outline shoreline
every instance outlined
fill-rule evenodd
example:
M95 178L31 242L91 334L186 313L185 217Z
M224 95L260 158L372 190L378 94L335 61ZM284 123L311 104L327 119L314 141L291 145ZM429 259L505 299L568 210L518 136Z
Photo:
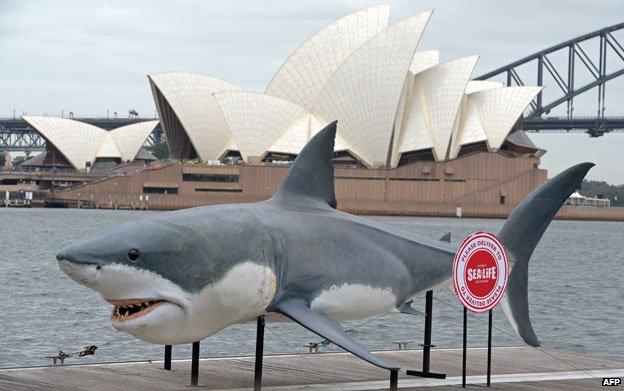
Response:
M428 204L412 205L409 209L421 209L422 213L405 211L400 206L395 210L389 210L378 206L368 207L364 204L354 205L346 200L347 207L343 208L339 200L338 209L345 212L363 216L398 217L423 217L462 218L507 219L515 204L500 208L487 207L487 212L482 208L469 205L462 207L461 216L457 216L457 208L451 208L444 204ZM568 206L564 204L555 216L553 220L586 221L624 222L624 207ZM144 206L140 207L81 204L78 200L58 199L45 201L52 202L57 206L48 207L43 200L34 200L29 206L19 206L18 208L72 209L100 209L105 210L152 211L170 211L186 209L196 207L226 204L227 203L215 203L178 208L150 207ZM16 206L9 206L10 209Z

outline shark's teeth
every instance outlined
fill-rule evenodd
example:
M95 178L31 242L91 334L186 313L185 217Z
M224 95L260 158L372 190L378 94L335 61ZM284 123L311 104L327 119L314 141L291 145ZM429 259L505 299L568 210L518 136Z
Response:
M139 317L144 315L158 305L166 302L162 300L148 300L144 301L132 300L126 300L124 305L118 305L114 306L112 313L112 319L119 321L123 321Z

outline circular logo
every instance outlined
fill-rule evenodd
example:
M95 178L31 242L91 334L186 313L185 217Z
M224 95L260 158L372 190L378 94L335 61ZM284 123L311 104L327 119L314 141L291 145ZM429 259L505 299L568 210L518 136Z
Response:
M495 307L502 298L506 288L509 269L507 256L503 246L495 234L480 231L468 236L462 243L455 255L453 267L453 276L455 293L460 301L465 307L474 312L485 312Z

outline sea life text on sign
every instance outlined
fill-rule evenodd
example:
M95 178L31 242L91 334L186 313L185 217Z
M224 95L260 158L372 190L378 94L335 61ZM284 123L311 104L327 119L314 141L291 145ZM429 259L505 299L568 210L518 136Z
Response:
M507 283L509 269L507 255L503 245L497 237L492 233L480 231L468 236L461 244L454 258L453 273L453 280L455 292L463 306L474 312L485 312L495 307L503 297Z

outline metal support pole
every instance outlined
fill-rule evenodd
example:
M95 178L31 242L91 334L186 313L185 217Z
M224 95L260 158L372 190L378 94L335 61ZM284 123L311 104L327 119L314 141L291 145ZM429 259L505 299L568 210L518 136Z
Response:
M431 290L426 292L426 300L425 323L424 337L423 352L423 372L427 373L430 369L430 359L431 343L432 321L433 290L432 292Z
M164 362L164 369L167 370L171 370L172 347L172 346L173 345L165 345Z
M425 317L424 340L422 345L423 349L423 371L406 370L406 374L408 375L432 378L445 379L447 374L434 373L430 372L430 358L431 348L436 347L431 343L432 325L432 321L433 315L432 311L433 305L433 291L431 290L426 292Z
M463 349L462 372L462 388L466 388L466 377L467 355L467 309L468 308L464 307L463 316Z
M490 387L491 383L491 360L492 342L492 338L493 318L492 311L490 308L489 312L488 327L488 345L487 368L487 384L486 382L487 387Z
M198 384L199 362L200 342L198 341L192 344L192 351L191 374L191 386L197 386Z
M390 370L390 391L396 391L398 388L398 370L394 369L392 370Z
M254 383L254 391L258 391L261 390L262 379L263 357L264 332L265 326L265 316L263 315L257 318L257 328L256 351L255 360Z

